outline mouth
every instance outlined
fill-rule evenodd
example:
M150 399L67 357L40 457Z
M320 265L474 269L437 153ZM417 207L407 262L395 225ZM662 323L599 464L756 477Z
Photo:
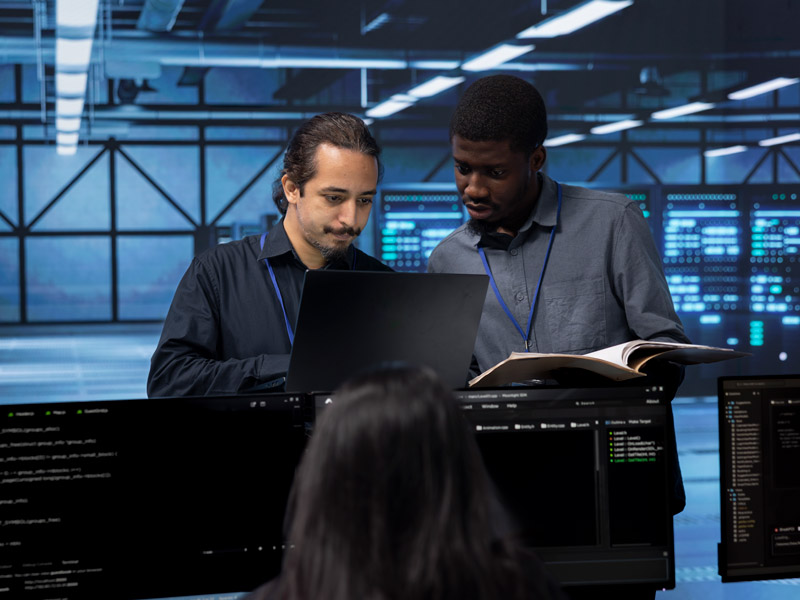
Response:
M350 228L346 228L337 230L330 228L325 231L335 239L342 242L349 242L353 240L360 232Z
M491 205L487 204L478 204L470 202L466 202L465 206L471 218L476 219L484 219L488 218L492 211Z

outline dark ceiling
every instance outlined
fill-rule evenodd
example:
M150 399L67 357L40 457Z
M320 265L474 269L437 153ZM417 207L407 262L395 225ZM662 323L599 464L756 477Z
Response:
M530 78L545 92L549 104L565 111L582 111L601 104L607 94L661 96L663 105L675 104L729 82L756 83L776 75L796 76L800 70L800 1L780 0L758 3L747 0L634 0L633 5L589 27L562 38L531 40L537 48L515 61L516 71ZM549 17L577 5L578 0L364 0L360 2L332 2L325 0L185 0L170 31L154 33L142 28L140 18L145 0L101 0L101 28L108 44L124 41L159 45L165 56L173 53L170 44L201 40L206 44L217 42L243 48L245 52L298 52L312 56L340 56L461 61L504 41L511 41L518 32L544 19L543 6ZM55 1L0 0L0 63L35 62L36 56L31 51L23 61L12 49L23 39L53 47ZM311 103L344 77L354 78L353 69L312 67L287 67L272 97L276 106L297 101ZM443 71L407 69L372 70L368 100L372 104ZM704 73L704 80L660 92L641 88L641 69L655 70L668 88L688 72ZM170 64L183 66L182 85L198 85L211 68L237 68L182 63L178 51ZM436 99L416 105L405 117L438 111ZM126 60L137 61L137 53L129 53ZM45 18L35 19L36 6Z

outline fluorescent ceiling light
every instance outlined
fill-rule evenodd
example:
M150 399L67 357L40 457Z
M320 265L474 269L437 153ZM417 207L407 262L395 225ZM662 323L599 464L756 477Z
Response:
M394 59L348 58L328 58L288 57L277 56L261 58L258 65L262 68L329 68L354 69L358 68L377 69L391 69L395 70L408 68L408 62L404 60ZM231 66L237 66L242 61L238 58L232 58L230 62Z
M56 92L57 96L84 96L86 91L87 83L87 72L77 73L70 73L56 72Z
M794 133L785 135L762 140L758 142L759 145L764 147L782 144L800 140L800 132L796 132Z
M408 67L412 68L430 70L443 70L445 71L458 68L460 64L460 61L432 60L413 60L408 62Z
M796 78L790 78L780 77L769 81L733 92L727 95L730 100L741 100L750 98L791 85L796 84L800 79Z
M677 117L703 111L713 108L715 105L712 103L698 102L694 102L689 104L676 107L655 112L651 114L651 118L663 120Z
M362 28L362 35L379 28L390 21L390 15L384 12L375 17L374 19L364 26Z
M531 45L521 45L501 44L501 45L486 52L466 62L461 65L462 70L475 72L489 70L525 54L533 50L535 46Z
M736 145L733 146L708 150L704 152L704 156L709 157L717 157L729 155L743 152L747 150L747 147L743 145Z
M86 70L91 62L92 38L78 39L69 39L58 37L56 40L56 65L57 69L69 68Z
M77 145L79 136L78 132L57 132L56 141L58 145Z
M57 144L57 153L60 155L67 156L74 155L77 150L77 144Z
M56 131L78 131L81 127L81 121L80 117L56 117Z
M433 96L441 92L457 85L465 81L465 77L460 76L456 77L442 76L438 76L409 90L408 95L418 98L425 98Z
M608 0L592 0L579 5L565 13L550 18L519 33L516 38L551 38L569 34L606 17L633 4L633 0L612 1Z
M396 94L385 101L373 107L365 112L366 117L377 118L386 117L401 111L415 104L416 98L402 94Z
M57 117L55 123L57 132L74 132L79 130L80 128L81 121L80 117Z
M644 121L627 119L616 122L594 127L590 130L592 134L601 135L616 132L642 126Z
M58 26L79 27L90 27L93 29L97 21L98 5L98 0L56 0L56 22Z
M79 117L82 115L84 106L84 98L66 98L56 97L56 115L62 117Z
M544 145L547 147L555 147L564 145L584 140L587 136L583 134L576 134L567 134L546 140Z

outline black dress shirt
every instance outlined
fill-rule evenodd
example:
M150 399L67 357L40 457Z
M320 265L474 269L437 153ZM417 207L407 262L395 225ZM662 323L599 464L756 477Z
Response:
M287 369L291 347L281 306L265 263L267 258L275 275L289 321L294 329L306 267L293 249L281 221L269 234L262 250L259 235L220 245L194 258L178 286L166 318L159 343L152 357L147 386L148 397L224 394L242 392L283 375ZM323 268L386 271L391 269L376 259L351 246L343 259L329 264Z

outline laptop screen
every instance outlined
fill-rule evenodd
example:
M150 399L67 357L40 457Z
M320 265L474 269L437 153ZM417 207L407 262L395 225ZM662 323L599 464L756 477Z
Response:
M283 517L291 482L305 444L306 431L302 397L285 394L265 396L144 400L23 405L7 406L0 417L0 499L3 524L0 539L0 596L22 600L61 598L65 600L158 598L251 590L278 573L282 557Z
M382 363L401 362L431 367L452 389L465 387L483 305L488 287L487 275L440 273L436 274L356 271L322 271L306 272L286 383L287 391L330 391L354 373Z
M719 572L724 582L735 581L800 577L800 375L723 377L718 379L720 472L721 537L719 548Z

